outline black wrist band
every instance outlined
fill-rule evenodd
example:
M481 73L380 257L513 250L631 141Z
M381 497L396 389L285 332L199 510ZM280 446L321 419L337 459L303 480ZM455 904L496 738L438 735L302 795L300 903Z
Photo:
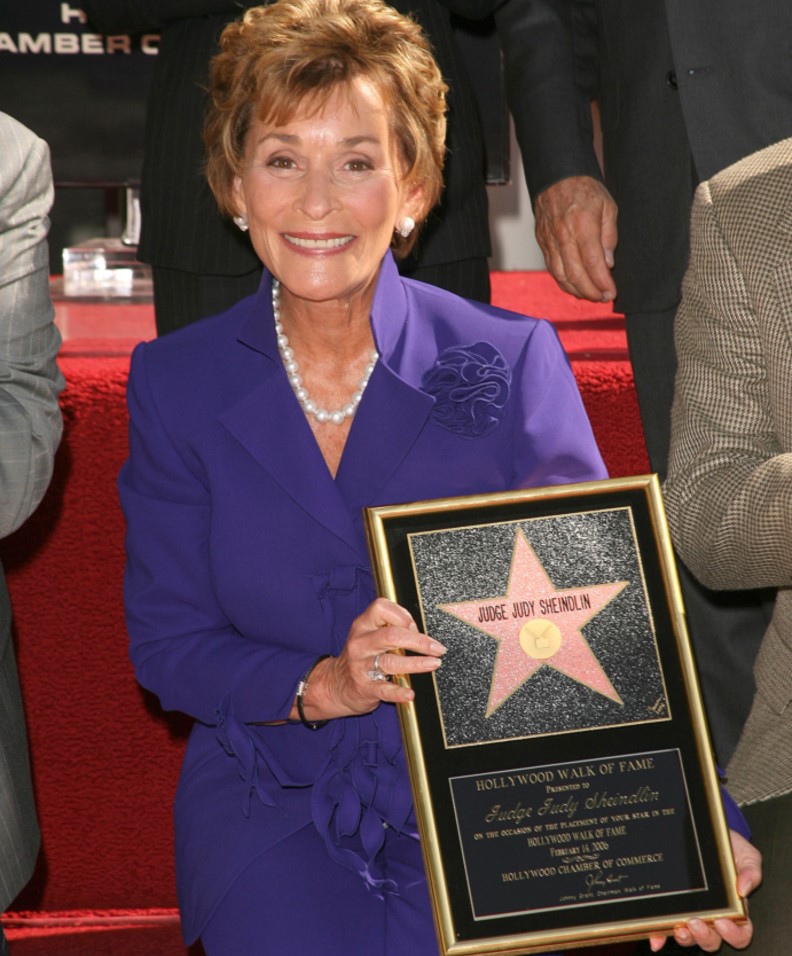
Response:
M303 698L308 688L309 679L317 665L331 656L327 654L318 657L314 662L300 681L297 687L296 694L296 704L299 717L302 724L310 730L316 730L326 725L329 720L310 721L306 719L303 707Z

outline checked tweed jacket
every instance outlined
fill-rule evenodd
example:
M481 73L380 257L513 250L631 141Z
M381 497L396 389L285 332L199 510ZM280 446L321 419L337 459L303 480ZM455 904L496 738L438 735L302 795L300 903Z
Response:
M692 210L691 259L676 320L676 344L679 362L672 422L672 446L665 495L672 535L680 555L704 584L717 589L779 587L774 612L755 664L757 691L739 745L728 767L728 787L740 803L751 803L792 791L792 438L792 139L786 139L733 165L699 187Z

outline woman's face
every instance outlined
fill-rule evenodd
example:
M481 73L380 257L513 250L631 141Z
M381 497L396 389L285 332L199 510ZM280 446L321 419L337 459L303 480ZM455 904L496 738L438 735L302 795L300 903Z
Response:
M352 299L361 294L372 294L381 261L390 243L394 229L405 215L416 216L421 191L405 184L396 145L390 132L386 109L375 85L360 76L347 85L336 87L319 113L308 102L283 126L268 125L256 119L248 132L244 173L233 182L239 211L248 219L252 244L263 263L292 295L314 302Z

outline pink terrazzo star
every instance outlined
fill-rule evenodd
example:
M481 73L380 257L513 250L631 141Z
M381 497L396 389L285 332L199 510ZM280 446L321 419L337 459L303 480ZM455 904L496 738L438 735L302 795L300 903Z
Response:
M582 634L582 627L627 586L627 581L556 590L522 531L517 530L507 593L501 597L439 605L440 609L471 625L496 640L498 647L486 715L490 716L515 692L544 665L551 667L619 704L621 700Z

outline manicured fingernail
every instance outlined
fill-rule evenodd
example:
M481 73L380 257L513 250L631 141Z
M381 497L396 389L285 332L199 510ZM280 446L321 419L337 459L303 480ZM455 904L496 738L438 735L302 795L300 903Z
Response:
M427 666L429 670L436 670L441 666L442 662L439 658L431 658L427 660Z
M437 654L445 654L446 650L445 646L434 640L430 641L430 649L432 653Z

